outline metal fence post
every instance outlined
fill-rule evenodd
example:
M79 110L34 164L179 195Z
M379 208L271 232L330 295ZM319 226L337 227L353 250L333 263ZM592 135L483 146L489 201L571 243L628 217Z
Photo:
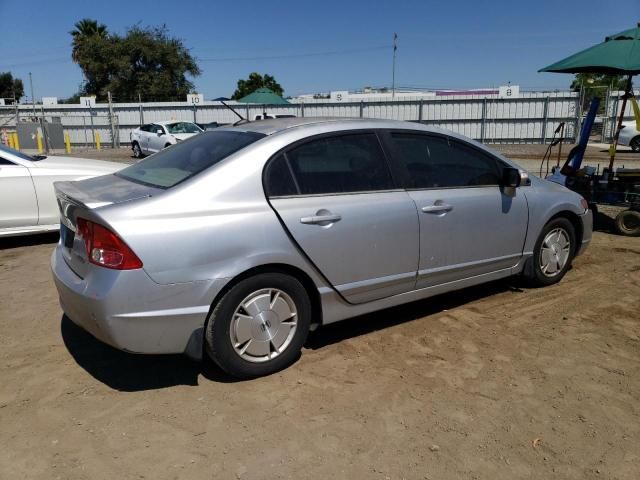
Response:
M40 127L42 132L42 136L44 141L44 150L46 154L50 154L50 145L48 132L46 127L44 115L44 111L43 110L43 115L40 119Z
M612 110L612 115L610 125L610 138L613 139L615 135L616 124L616 120L618 116L618 112L620 99L619 95L616 94L616 97L613 112Z
M139 92L138 96L139 100L139 111L140 121L140 125L141 127L144 123L144 116L143 105L141 99L141 95Z
M582 100L579 95L576 101L575 113L573 133L573 143L577 143L578 139L578 134L580 127L580 121L582 112L581 111L582 104Z
M87 133L85 116L83 114L82 118L83 122L83 127L85 142L85 148L88 148L88 140Z
M94 125L93 114L93 110L91 105L91 101L89 100L89 105L90 120L93 143L93 146L97 145L96 144L95 130Z
M548 118L549 96L547 96L544 103L543 120L542 128L541 141L542 144L546 144L547 134Z
M486 117L486 113L487 99L488 98L484 97L482 102L481 117L481 125L480 138L480 142L484 143L485 139Z
M108 96L109 119L112 143L112 149L116 148L117 143L116 140L116 129L114 123L114 116L112 100L112 96L111 91L107 92Z
M304 107L304 102L302 102L301 105L301 117L304 117L305 116Z
M424 100L422 99L419 100L419 105L418 118L419 122L422 122L423 120L423 112Z
M193 123L197 123L197 105L195 101L193 103Z

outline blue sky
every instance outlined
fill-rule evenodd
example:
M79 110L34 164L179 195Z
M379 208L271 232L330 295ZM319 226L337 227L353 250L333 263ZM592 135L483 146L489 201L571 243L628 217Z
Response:
M633 27L640 18L640 0L620 0L610 5L602 1L459 1L334 1L312 2L283 0L230 2L191 0L184 2L140 1L0 0L1 37L0 42L0 71L9 71L23 79L28 91L28 72L32 72L36 99L42 96L69 96L78 90L82 73L70 60L70 31L77 20L86 17L94 18L107 25L111 32L123 33L130 25L167 25L171 34L182 39L200 63L203 74L194 80L197 90L209 98L231 95L238 80L253 71L272 74L283 86L287 95L391 84L392 34L398 32L396 85L409 87L468 88L497 86L509 81L527 89L567 88L573 76L536 72L539 68L602 40L605 35Z

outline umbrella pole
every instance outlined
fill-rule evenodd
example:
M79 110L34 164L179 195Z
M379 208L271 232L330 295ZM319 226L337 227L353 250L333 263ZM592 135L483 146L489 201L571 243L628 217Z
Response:
M623 119L625 113L627 100L632 93L632 77L633 76L629 75L627 81L625 92L623 96L623 101L620 114L617 125L615 133L610 150L609 174L612 175L613 171L613 166L618 143L619 136L622 128Z

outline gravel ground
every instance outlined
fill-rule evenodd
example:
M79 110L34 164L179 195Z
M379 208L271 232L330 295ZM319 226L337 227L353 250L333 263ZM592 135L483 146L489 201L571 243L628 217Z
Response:
M62 316L48 266L56 235L0 240L0 479L289 479L343 478L400 479L638 479L640 449L640 240L596 231L592 245L559 285L541 289L524 289L515 280L492 283L335 324L313 333L299 361L281 373L248 382L234 382L208 363L200 365L179 356L135 356L106 347Z

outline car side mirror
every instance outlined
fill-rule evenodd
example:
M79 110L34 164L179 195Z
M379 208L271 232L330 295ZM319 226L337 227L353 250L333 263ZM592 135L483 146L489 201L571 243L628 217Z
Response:
M503 168L502 182L502 186L506 188L517 188L521 183L521 176L520 171L516 168L508 167Z
M156 132L158 136L160 136L164 134L163 130L159 129Z

